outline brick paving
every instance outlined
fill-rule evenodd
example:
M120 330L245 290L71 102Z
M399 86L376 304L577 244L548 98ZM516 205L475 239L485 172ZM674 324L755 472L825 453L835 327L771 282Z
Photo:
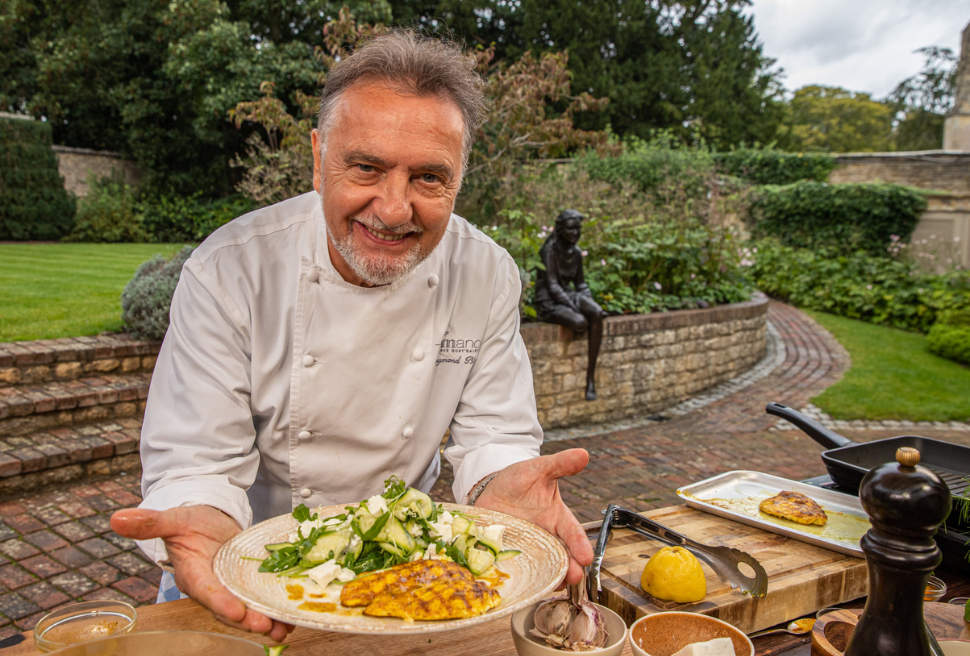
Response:
M640 510L677 503L676 488L732 469L753 469L797 480L825 473L818 444L798 431L772 430L777 420L763 411L769 400L799 408L839 378L848 365L848 357L840 345L808 317L790 306L771 302L768 318L784 346L784 359L769 373L717 399L706 398L704 407L662 421L643 418L621 431L585 426L581 437L563 436L542 446L546 454L578 446L590 452L591 462L581 475L560 481L563 498L582 521L596 520L610 501ZM132 542L113 533L108 525L112 511L137 505L140 500L140 471L132 467L122 472L56 486L0 500L0 639L30 628L49 610L70 601L99 598L121 599L139 606L154 602L161 571L143 557ZM431 494L438 500L451 501L451 467L444 461L442 475ZM922 430L928 436L970 445L970 431ZM123 430L101 424L100 433L117 432L131 440L141 423L116 422ZM894 432L845 430L847 437L862 441L891 436ZM84 428L66 429L84 435Z
M117 509L135 506L140 502L140 472L135 470L80 483L70 484L0 502L0 639L18 632L31 629L38 619L51 609L73 601L106 598L120 599L139 606L154 600L161 571L145 559L132 542L111 532L108 523L110 513Z

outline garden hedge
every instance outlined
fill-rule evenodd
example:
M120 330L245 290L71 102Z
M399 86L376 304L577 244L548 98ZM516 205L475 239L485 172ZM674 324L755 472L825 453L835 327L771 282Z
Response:
M58 169L56 156L52 149L52 132L49 124L31 119L16 119L0 117L0 240L22 241L31 240L56 240L71 232L75 212L75 203L65 190Z
M927 337L929 350L937 355L966 364L970 364L970 308L944 313L938 321L930 330Z
M825 182L838 163L832 155L821 153L790 153L768 148L742 148L726 152L715 153L714 159L720 170L725 173L759 185L784 185L806 180Z
M846 255L862 250L876 256L885 256L894 236L904 243L910 238L928 202L919 191L904 186L889 184L842 184L838 185L809 181L784 186L768 185L757 187L751 193L747 219L755 238L776 237L786 246L812 249L827 248Z

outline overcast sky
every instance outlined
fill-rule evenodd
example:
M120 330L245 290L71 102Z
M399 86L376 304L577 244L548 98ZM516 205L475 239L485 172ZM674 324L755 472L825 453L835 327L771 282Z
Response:
M970 20L970 0L755 0L748 10L755 15L755 27L764 46L764 55L778 60L776 64L784 69L783 83L790 92L809 84L843 87L853 91L867 91L876 98L885 97L900 81L922 70L923 58L912 51L925 46L949 47L959 55L961 32Z

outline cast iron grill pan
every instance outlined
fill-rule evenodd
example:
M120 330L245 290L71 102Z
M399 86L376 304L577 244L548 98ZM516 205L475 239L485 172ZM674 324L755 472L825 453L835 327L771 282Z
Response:
M777 403L768 403L766 412L786 419L829 450L822 452L822 458L830 476L837 485L853 490L856 494L863 478L870 469L882 464L895 461L897 448L908 446L918 449L921 455L920 463L932 470L947 484L953 496L964 496L968 486L966 478L970 476L970 447L963 446L920 436L901 436L864 443L857 443L826 428L793 409Z

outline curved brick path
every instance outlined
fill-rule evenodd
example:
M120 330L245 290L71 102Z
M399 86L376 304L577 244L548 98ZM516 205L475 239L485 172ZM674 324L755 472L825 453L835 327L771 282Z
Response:
M753 469L795 479L824 474L819 445L799 432L770 430L776 420L763 412L766 402L775 401L799 408L839 378L849 362L842 348L816 323L794 308L772 301L767 315L784 344L785 358L772 372L758 381L668 421L648 421L624 430L606 430L582 437L561 436L543 445L543 454L574 447L588 449L592 458L586 472L561 482L562 496L582 521L596 520L609 501L640 510L676 503L675 488L733 469ZM160 571L143 559L133 543L112 533L107 524L112 511L137 504L140 499L138 471L129 472L49 489L0 502L0 639L29 628L48 610L72 600L105 597L125 599L140 605L154 601ZM432 494L439 500L450 501L451 470L445 462L443 472ZM970 444L970 433L937 431L930 436ZM844 433L854 439L865 440L892 435L875 431Z

